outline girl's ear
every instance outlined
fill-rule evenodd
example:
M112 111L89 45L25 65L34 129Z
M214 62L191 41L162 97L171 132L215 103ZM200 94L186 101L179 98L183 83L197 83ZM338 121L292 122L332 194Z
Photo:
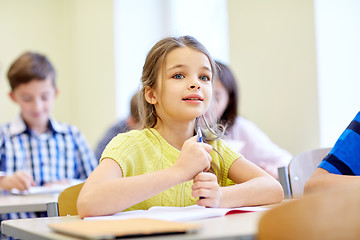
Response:
M157 97L155 96L154 91L153 89L148 86L145 89L145 98L147 102L154 105L154 104L158 103Z

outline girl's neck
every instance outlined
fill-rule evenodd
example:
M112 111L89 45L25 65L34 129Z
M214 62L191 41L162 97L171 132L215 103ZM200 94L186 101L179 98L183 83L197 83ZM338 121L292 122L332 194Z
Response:
M184 142L188 139L192 137L194 133L194 125L193 123L183 124L182 125L178 124L166 124L160 123L158 122L155 127L154 127L165 140L176 149L181 150L182 147Z

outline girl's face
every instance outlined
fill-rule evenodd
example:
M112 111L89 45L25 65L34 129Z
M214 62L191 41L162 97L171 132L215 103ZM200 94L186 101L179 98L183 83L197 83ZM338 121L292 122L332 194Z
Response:
M221 117L228 105L229 99L229 95L226 89L223 85L220 80L216 79L214 82L214 94L216 102L216 106L215 108L217 119L218 119Z
M166 57L164 66L160 69L156 88L151 90L153 97L150 103L154 104L157 113L162 121L192 121L197 117L206 113L209 107L212 97L212 86L211 82L212 76L212 71L210 62L207 56L201 52L187 47L181 47L171 51Z

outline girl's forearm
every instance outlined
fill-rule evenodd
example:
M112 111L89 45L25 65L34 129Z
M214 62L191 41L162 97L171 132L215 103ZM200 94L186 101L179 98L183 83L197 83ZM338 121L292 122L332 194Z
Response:
M130 177L120 178L105 181L97 184L93 184L89 187L84 195L79 197L78 204L78 212L81 217L95 216L112 214L123 211L128 208L178 184L185 181L180 174L177 173L177 169L172 167L170 168L164 169L157 172ZM104 204L104 199L106 199L106 204Z
M283 200L284 194L281 185L273 178L269 176L262 176L250 180L243 183L221 188L222 193L222 197L220 207L236 207L249 206L264 205L268 204L277 203Z

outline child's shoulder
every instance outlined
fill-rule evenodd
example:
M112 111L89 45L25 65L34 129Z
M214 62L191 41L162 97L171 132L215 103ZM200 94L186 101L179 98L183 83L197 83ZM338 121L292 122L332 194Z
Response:
M50 121L50 127L51 129L57 131L55 132L71 133L75 133L80 131L78 127L72 124L67 123L63 122L59 122L57 121L53 118L51 118Z
M209 144L213 146L214 147L220 147L222 148L227 146L227 143L221 138L217 138L215 139L210 141Z
M53 118L50 118L49 121L49 127L51 131L65 135L70 135L80 137L84 135L82 133L78 126L64 122L62 122L58 121Z
M2 137L15 135L19 132L24 130L25 128L25 124L20 121L19 118L20 117L18 117L13 120L9 122L0 124L0 136L2 136Z
M134 147L138 146L143 147L154 142L158 142L159 141L159 137L157 132L152 129L146 128L139 130L131 130L127 132L118 134L112 139L108 145L110 145L117 148L126 147L124 148L130 147L128 146Z
M10 123L1 123L0 126L0 134L4 131L8 131L9 127L10 127Z
M214 140L209 142L209 143L213 148L214 149L218 152L222 154L224 153L239 157L242 156L236 151L235 151L229 142L220 138L218 138Z
M360 110L356 115L354 119L355 121L360 122Z
M148 130L146 129L143 129L139 130L132 130L122 133L117 134L113 139L115 139L119 141L136 141L146 139L148 134Z
M142 129L144 130L132 130L124 133L120 133L115 136L107 145L104 151L104 152L116 150L116 151L120 151L123 153L128 152L129 150L133 151L137 151L134 149L141 149L146 145L148 144L148 139L146 136L146 130Z
M2 145L4 141L4 136L5 138L4 134L4 130L3 132L4 125L0 124L0 147Z

